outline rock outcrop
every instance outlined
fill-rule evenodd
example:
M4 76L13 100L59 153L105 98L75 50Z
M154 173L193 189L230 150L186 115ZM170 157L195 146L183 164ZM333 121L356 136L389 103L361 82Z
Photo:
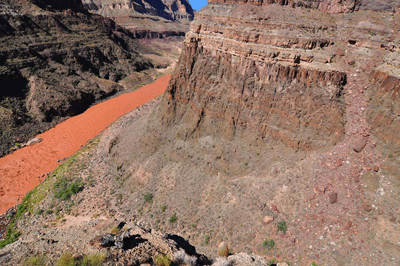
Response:
M344 134L344 124L343 87L346 83L346 75L334 61L335 55L333 48L335 40L323 34L325 29L315 28L310 25L304 25L304 34L299 34L297 27L290 22L279 24L282 12L289 14L290 10L274 5L259 8L265 11L258 14L252 5L231 6L227 11L225 5L213 5L196 15L197 19L192 24L192 31L186 36L185 47L171 84L164 108L164 123L182 123L188 127L185 137L195 136L220 135L229 138L239 135L246 139L278 139L295 148L311 149L331 145L338 142ZM249 31L248 26L258 30ZM254 15L244 17L247 12Z

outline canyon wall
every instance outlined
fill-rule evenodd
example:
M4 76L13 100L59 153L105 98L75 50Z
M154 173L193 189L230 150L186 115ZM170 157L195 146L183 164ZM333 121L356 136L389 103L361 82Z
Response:
M179 231L209 253L221 240L230 242L234 249L276 257L296 265L309 265L312 260L319 265L395 265L400 259L399 237L384 232L396 232L399 228L398 202L399 184L399 119L398 100L399 80L400 14L395 12L393 2L375 1L375 8L367 1L283 1L212 1L197 13L185 40L183 51L166 93L154 112L128 126L114 139L109 150L110 161L124 182L124 189L135 188L129 197L138 198L148 191L154 194L153 204L166 204L179 218ZM125 208L140 208L140 217L151 223L164 216L132 200ZM266 248L260 244L267 239L274 239L277 248ZM276 229L284 221L289 232L283 233ZM161 228L170 229L170 224L154 223ZM365 251L375 253L367 259Z
M0 125L1 143L0 154L5 154L15 141L19 143L26 141L35 134L52 125L64 117L78 114L95 102L110 96L124 89L118 82L136 73L153 67L153 63L140 55L137 51L140 47L132 33L122 28L109 19L80 12L83 4L79 1L57 1L56 6L54 1L40 1L40 6L36 5L36 1L26 3L22 1L11 3L3 1L0 16L1 39L0 52ZM63 10L43 10L42 5Z
M253 13L256 7L250 5L230 6L215 4L208 7L197 15L186 38L184 50L169 89L164 116L166 123L186 123L188 128L184 137L220 134L228 138L241 134L252 139L278 139L295 148L310 149L332 145L340 140L344 133L344 122L343 87L346 83L346 74L334 62L334 54L329 52L334 44L334 38L323 34L334 29L304 25L300 35L297 26L289 21L278 23L279 18L273 15L274 10L281 15L289 10L278 5L262 8L269 14Z
M116 21L119 25L123 26L133 32L138 38L163 38L173 36L184 36L189 29L189 22L194 18L194 11L187 0L140 1L134 0L82 0L86 9L93 13L99 14L103 16L111 18Z

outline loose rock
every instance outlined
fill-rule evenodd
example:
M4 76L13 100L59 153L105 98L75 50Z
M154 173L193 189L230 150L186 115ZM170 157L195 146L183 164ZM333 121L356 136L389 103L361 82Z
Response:
M337 202L337 193L335 192L333 192L329 194L329 199L331 204L333 204Z
M270 216L266 216L263 218L263 222L266 224L267 224L271 223L274 219L274 217Z
M362 139L361 139L354 144L353 146L353 150L358 153L362 151L366 145L367 141L368 140L364 138Z
M26 145L28 146L32 146L33 145L41 142L43 140L40 138L36 137L28 141Z

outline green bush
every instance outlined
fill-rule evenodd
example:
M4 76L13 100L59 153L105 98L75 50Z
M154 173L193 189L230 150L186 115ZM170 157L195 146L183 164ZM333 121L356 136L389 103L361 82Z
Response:
M175 212L169 219L169 222L174 223L176 222L178 218L177 217Z
M171 260L167 255L159 254L155 257L154 261L155 265L158 266L170 266L171 264Z
M5 246L14 242L18 240L18 236L19 237L21 233L13 229L14 224L10 224L7 229L7 231L4 240L1 240L0 243L0 249L4 248Z
M152 203L153 199L154 196L149 192L145 194L144 197L145 201L149 203Z
M53 187L53 192L54 190L55 197L61 200L66 200L70 198L73 195L81 191L84 187L84 183L80 180L74 181L66 179L68 178L62 177L56 181Z
M208 234L207 236L206 234L204 243L207 245L211 242L210 241L211 238Z
M287 226L285 221L280 221L282 222L279 222L277 226L278 230L284 232L282 233L286 233L287 229Z
M273 239L267 239L269 240L264 240L263 243L263 247L270 249L272 249L275 245L275 243Z

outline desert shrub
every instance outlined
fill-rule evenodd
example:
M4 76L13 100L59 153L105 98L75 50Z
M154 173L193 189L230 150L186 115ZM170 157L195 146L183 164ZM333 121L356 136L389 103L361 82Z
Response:
M228 257L229 255L229 249L228 245L224 242L221 242L218 247L218 255L221 257Z
M59 259L58 258L56 266L75 266L75 259L71 253L63 253Z
M279 222L277 226L278 230L284 232L282 233L286 233L287 229L287 226L285 221L280 221L282 222Z
M162 254L158 254L154 259L154 262L156 266L170 266L171 264L172 263L170 258L166 255Z
M114 234L115 235L119 233L120 231L121 230L117 227L113 227L111 230L111 234Z
M273 239L267 239L269 240L264 240L263 243L263 247L270 249L272 249L275 245L275 243Z
M46 256L44 255L39 255L39 254L37 255L29 258L22 264L25 266L44 266L46 262Z
M56 181L53 187L53 189L55 197L61 200L66 200L70 198L73 195L81 191L84 187L84 183L80 180L73 181L68 179L64 177L62 177Z
M147 203L152 203L153 199L154 196L149 192L145 194L144 193L144 198Z
M4 239L0 241L0 249L4 248L5 246L14 242L18 240L18 236L19 237L21 233L17 231L12 227L15 225L11 224L10 224L7 229L7 231Z
M177 217L175 212L169 219L169 222L174 223L176 222L178 218Z

